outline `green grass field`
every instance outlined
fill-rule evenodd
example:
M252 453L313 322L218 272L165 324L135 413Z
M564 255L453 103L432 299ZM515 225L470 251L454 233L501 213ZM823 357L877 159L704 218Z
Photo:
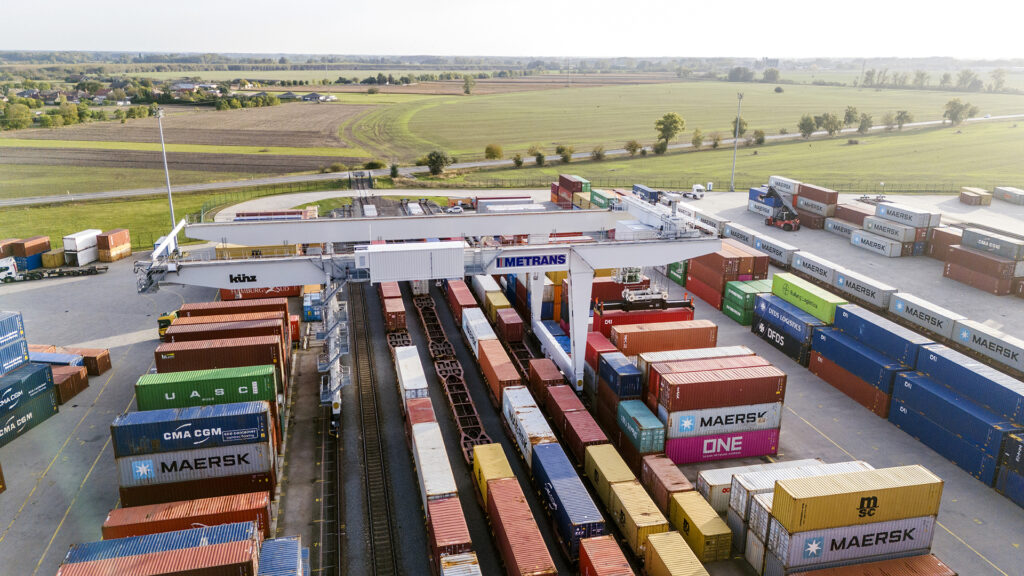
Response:
M235 71L217 70L195 71L143 72L129 75L162 80L169 80L198 77L203 80L212 82L227 81L243 78L250 81L273 80L300 80L319 81L327 78L332 82L341 76L348 78L357 77L361 79L381 73L398 77L409 74L439 74L447 71L439 70L403 70L389 69L357 70L349 68L340 68L328 70L285 70L263 71ZM459 74L470 72L492 72L491 68L469 71L458 71ZM298 88L316 88L313 86L299 86Z
M310 156L362 158L369 157L365 151L355 148L329 147L270 147L225 145L176 144L166 144L167 152L217 154L252 154ZM161 151L160 143L86 140L63 140L0 138L0 147L66 148L83 149L148 151Z
M34 196L74 194L161 186L165 183L163 170L127 168L90 167L0 164L0 198L12 198ZM250 178L249 174L199 171L176 171L172 174L174 185L236 180Z

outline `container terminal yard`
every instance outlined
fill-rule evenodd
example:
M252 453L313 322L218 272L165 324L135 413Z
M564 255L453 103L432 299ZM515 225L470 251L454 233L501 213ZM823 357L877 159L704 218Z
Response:
M1020 328L1024 323L1024 211L1009 192L986 204L983 189L951 196L858 198L775 175L748 193L707 192L699 200L648 188L597 190L579 176L563 175L550 189L475 200L458 215L402 206L400 215L338 217L250 205L223 212L216 223L180 225L174 232L209 244L159 243L152 252L129 255L121 246L128 232L91 230L62 239L3 241L16 270L0 288L1 411L0 574L613 574L1016 575L1024 559L1024 382Z

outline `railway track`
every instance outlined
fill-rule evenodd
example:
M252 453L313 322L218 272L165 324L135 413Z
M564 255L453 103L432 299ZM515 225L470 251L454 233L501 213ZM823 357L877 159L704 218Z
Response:
M376 387L363 286L357 284L350 289L351 323L354 338L353 355L354 372L362 430L362 449L369 542L369 555L374 574L378 576L398 575L398 566L395 546L388 472L383 447L376 395Z
M342 466L337 435L331 424L332 418L330 407L322 405L318 419L320 424L318 454L320 461L319 489L318 493L320 506L319 515L316 521L318 541L315 556L317 560L313 571L315 576L335 576L341 574L342 541L341 516L343 508L341 504L342 492L340 482Z

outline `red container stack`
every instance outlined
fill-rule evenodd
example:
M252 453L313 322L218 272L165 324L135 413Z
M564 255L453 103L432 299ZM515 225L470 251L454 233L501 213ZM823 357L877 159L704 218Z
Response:
M613 536L600 536L580 540L580 557L579 562L580 576L633 576L634 573L622 551Z
M669 515L669 506L672 495L679 492L693 491L694 487L671 459L663 454L651 454L643 457L641 467L640 479L641 483L651 495L653 500L662 512L667 516Z
M264 299L206 302L184 304L178 311L179 318L228 314L267 312L277 312L286 317L288 313L288 298L266 298Z
M576 394L572 387L565 385L553 386L547 389L546 403L546 410L552 421L557 432L564 437L566 429L566 415L572 412L585 410L584 406Z
M715 347L717 343L717 325L707 320L693 320L682 322L670 322L617 326L613 327L610 340L625 356L632 356L647 352Z
M561 372L551 359L545 358L539 359L530 359L529 364L528 383L531 393L537 402L544 403L547 397L547 387L565 385L565 380Z
M466 521L458 498L447 498L438 500L432 500L427 503L429 521L428 532L432 555L432 561L438 565L442 556L451 555L472 551L472 543Z
M931 236L928 240L928 246L926 250L927 255L938 260L945 262L947 258L950 248L961 244L963 230L959 228L947 227L944 226L931 229Z
M67 353L79 355L83 357L83 362L89 375L96 376L100 375L111 369L112 365L108 349L88 348L63 348Z
M38 236L22 240L15 240L11 242L10 247L11 256L24 258L49 251L51 248L50 238L47 236Z
M256 576L259 557L260 544L258 540L253 539L186 549L169 551L62 565L57 572L57 576L105 576L109 575L126 576L152 576L168 574L183 574L209 576Z
M874 216L876 211L875 207L870 205L859 203L851 203L838 205L836 209L835 218L855 224L859 227L863 227L865 218L869 216Z
M496 311L497 319L496 328L499 338L508 343L522 341L524 329L522 320L518 312L513 308L504 308Z
M663 376L659 397L659 404L665 407L669 412L779 402L784 400L787 377L785 373L773 366L731 369L712 371L667 374Z
M767 279L769 260L768 255L755 250L732 239L724 239L722 243L722 250L689 260L686 289L716 309L721 309L725 286L729 281Z
M132 252L130 234L128 229L119 228L97 235L96 239L98 250L98 257L100 261L107 262L113 262L130 256Z
M274 492L276 485L276 477L274 472L256 474L210 478L199 480L119 488L121 505L127 507L147 505L254 492Z
M102 538L106 540L190 529L199 526L210 526L242 522L254 522L265 537L270 537L270 498L267 491L141 506L112 509L102 527Z
M274 365L277 369L277 377L279 384L279 391L287 393L287 378L279 338L272 336L259 336L257 337L210 340L189 342L162 343L155 349L154 356L157 369L160 373L235 367L266 365Z
M506 573L512 575L551 576L557 575L557 570L548 552L543 538L519 484L519 480L515 478L492 479L488 484L487 512L490 519L496 545L506 567Z
M609 352L616 352L617 348L608 339L611 327L609 324L608 329L608 335L601 332L589 332L587 335L585 355L585 363L596 371L598 367L598 359L601 354ZM597 325L597 313L595 310L595 328Z
M462 319L462 311L467 308L479 307L470 289L463 280L452 280L448 282L447 296L447 300L455 318L456 324L461 325Z
M812 351L808 367L811 372L883 419L888 417L891 401L891 395L886 393L839 366L816 351Z
M570 452L573 456L578 466L582 466L584 462L586 446L605 444L609 442L608 438L591 414L586 411L573 411L565 414L565 432L563 438Z

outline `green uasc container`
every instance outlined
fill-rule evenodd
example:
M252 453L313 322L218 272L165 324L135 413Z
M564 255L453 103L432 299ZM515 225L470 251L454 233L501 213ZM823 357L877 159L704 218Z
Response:
M137 404L140 411L210 405L262 400L276 404L275 365L255 366L189 371L143 375L137 382L135 387Z
M734 300L723 300L721 311L728 317L732 319L741 325L748 326L752 324L753 312L752 308L747 309L741 308Z
M834 322L835 311L837 306L847 304L847 301L800 278L790 273L775 274L773 280L772 293L823 321L829 324Z
M658 453L664 451L666 433L665 426L648 408L641 400L627 400L619 403L617 413L617 420L620 428L640 454Z

